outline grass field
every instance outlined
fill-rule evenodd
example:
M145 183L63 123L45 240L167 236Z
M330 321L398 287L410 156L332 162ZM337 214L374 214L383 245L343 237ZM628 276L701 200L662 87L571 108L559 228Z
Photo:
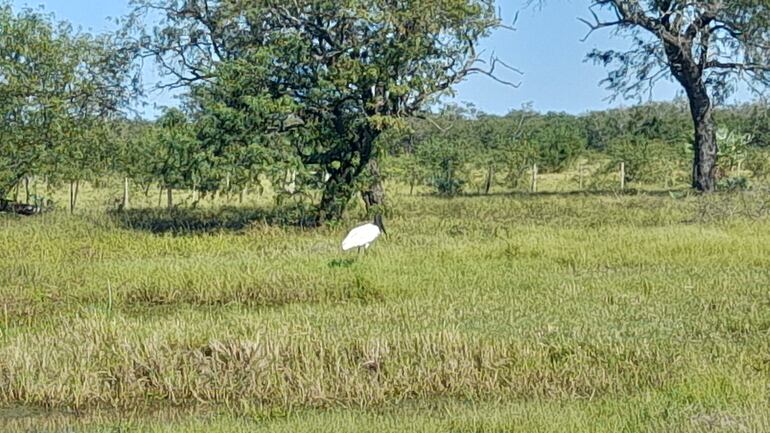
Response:
M70 216L62 211L33 218L0 217L0 431L303 432L447 432L770 432L770 223L767 193L753 192L708 197L652 192L632 195L598 194L499 195L450 199L395 194L386 224L389 233L364 258L339 252L339 241L357 217L337 226L312 230L270 223L273 214L249 200L242 206L168 211L141 209L119 214L93 210ZM84 204L106 202L104 191L86 191Z

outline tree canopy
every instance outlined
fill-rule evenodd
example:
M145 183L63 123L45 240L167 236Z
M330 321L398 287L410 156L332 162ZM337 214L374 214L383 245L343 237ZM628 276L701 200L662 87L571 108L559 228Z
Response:
M306 171L326 173L318 215L319 221L339 218L356 189L368 191L373 205L381 205L383 196L379 179L377 138L383 130L400 124L400 119L422 110L430 98L475 73L493 74L503 63L495 60L481 68L477 42L500 24L492 0L330 1L326 0L278 1L190 0L186 2L135 0L135 16L147 16L150 11L161 12L163 19L142 37L146 55L155 58L169 79L164 86L189 88L191 97L207 96L197 102L204 107L216 106L221 115L226 110L240 119L229 126L228 136L238 136L242 146L266 140L254 139L261 134L280 134L290 146L279 140L279 152L266 152L278 158L299 163ZM364 173L369 173L370 185L358 185ZM224 127L223 123L215 122L212 127Z
M96 37L74 31L69 24L54 21L52 16L27 9L16 13L7 5L0 5L0 85L0 111L2 118L0 125L0 198L26 176L39 175L71 179L104 166L96 160L104 154L94 147L101 142L94 137L103 132L103 122L127 107L136 90L134 54L130 47L122 46L115 36Z

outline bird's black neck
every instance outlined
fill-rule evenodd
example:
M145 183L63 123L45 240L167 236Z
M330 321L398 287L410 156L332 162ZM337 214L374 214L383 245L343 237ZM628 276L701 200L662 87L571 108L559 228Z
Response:
M385 230L382 219L382 215L380 214L376 214L374 218L374 225L376 225L384 234L385 232Z

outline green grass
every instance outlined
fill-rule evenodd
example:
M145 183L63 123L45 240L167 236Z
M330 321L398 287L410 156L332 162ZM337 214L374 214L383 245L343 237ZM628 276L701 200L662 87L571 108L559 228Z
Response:
M770 199L764 192L702 197L653 192L634 195L588 194L505 195L448 199L398 194L392 197L393 214L385 220L390 236L377 242L365 258L339 252L339 243L358 211L344 224L315 230L276 224L279 215L254 196L243 206L166 211L147 209L109 215L100 209L71 216L60 212L29 219L0 215L0 408L0 431L46 431L257 432L350 431L550 432L769 431L770 423L770 223L764 206ZM105 191L84 191L85 203L98 203Z

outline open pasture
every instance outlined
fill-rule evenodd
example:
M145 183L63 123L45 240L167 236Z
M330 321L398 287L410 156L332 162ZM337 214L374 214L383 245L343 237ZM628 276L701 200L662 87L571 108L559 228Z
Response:
M85 212L74 216L59 212L32 218L0 216L0 407L2 431L320 431L614 431L765 431L770 428L770 227L763 204L770 198L761 192L708 196L648 192L635 195L597 194L523 194L443 199L426 196L393 195L393 214L386 219L389 236L378 240L366 256L341 253L338 245L346 230L363 216L316 230L273 223L275 212L251 205L167 211L146 208L121 213Z

